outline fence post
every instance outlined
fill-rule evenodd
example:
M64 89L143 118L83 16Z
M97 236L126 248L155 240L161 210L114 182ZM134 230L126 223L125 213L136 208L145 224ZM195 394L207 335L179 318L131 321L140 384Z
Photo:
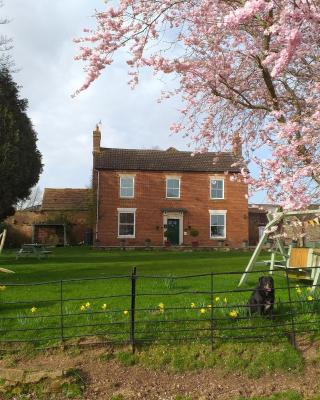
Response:
M136 289L136 267L133 267L131 275L131 303L130 324L130 341L132 349L132 352L134 355L135 351L135 309Z
M64 339L64 329L63 308L63 282L61 279L60 284L60 331L61 341L63 345Z
M210 298L211 310L211 348L213 352L214 343L213 338L213 305L214 307L213 300L213 274L211 271L210 293L211 299Z
M294 316L292 302L291 294L290 283L288 275L288 271L287 267L285 267L286 281L288 293L288 298L290 307L291 325L290 341L292 346L296 348L296 340L295 329Z

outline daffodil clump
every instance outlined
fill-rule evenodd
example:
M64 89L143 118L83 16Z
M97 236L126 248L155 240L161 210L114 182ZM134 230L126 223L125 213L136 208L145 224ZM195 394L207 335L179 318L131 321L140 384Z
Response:
M237 318L239 314L238 311L233 309L233 311L232 309L229 313L229 316L232 318Z
M299 285L296 285L295 288L297 294L300 295L302 294L302 290ZM310 293L313 289L312 287L308 287L307 286L306 291Z
M312 287L307 287L305 292L301 289L299 285L296 285L295 289L296 293L299 297L302 296L304 297L307 302L311 302L315 300L316 300L314 296L311 295L311 293L313 289Z
M90 302L88 302L80 306L80 310L82 311L86 311L86 310L90 309L91 305Z
M34 306L30 309L31 313L33 313L33 314L37 312L37 308Z

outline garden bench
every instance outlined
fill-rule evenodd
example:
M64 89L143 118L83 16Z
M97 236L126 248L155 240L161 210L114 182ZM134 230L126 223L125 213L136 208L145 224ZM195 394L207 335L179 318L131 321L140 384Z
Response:
M52 251L48 250L47 249L44 245L34 243L36 244L23 244L21 248L16 253L16 259L17 259L24 256L36 256L38 259L47 257L48 255L52 253Z

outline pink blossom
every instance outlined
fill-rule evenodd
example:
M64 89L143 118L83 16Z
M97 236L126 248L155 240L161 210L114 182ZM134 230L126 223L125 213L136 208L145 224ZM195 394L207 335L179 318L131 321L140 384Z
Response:
M96 25L95 29L84 31L84 36L75 40L79 47L79 54L74 58L85 63L86 78L76 94L88 88L115 59L119 51L125 49L128 55L129 84L134 87L138 84L141 68L150 68L163 79L175 77L178 84L178 88L161 94L159 101L178 95L182 99L181 120L172 124L171 131L188 137L196 148L195 152L231 150L234 135L239 135L245 161L251 170L258 169L258 172L250 175L247 168L243 168L240 175L231 175L232 180L242 180L250 185L249 192L264 190L269 200L289 209L303 208L320 197L320 48L320 5L318 1L294 0L246 0L242 2L207 0L189 1L117 0L112 7L107 5L104 11L95 13Z

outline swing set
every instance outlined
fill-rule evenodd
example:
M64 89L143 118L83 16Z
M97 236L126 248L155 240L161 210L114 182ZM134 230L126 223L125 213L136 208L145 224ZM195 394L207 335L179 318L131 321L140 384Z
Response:
M3 249L6 237L6 232L7 232L5 228L3 231L3 232L0 233L0 255Z
M286 269L290 277L304 280L308 280L312 282L312 287L311 292L314 292L320 282L320 249L305 247L301 247L285 246L283 234L278 235L274 232L278 231L278 227L283 225L296 218L313 215L318 216L308 221L311 225L320 224L320 210L308 210L304 211L277 211L274 213L267 213L268 223L266 226L257 246L239 282L238 287L246 282L250 271L257 265L265 265L270 267L269 273L272 275L275 269ZM270 259L260 262L256 262L264 246L271 237L273 240L274 248L270 250L271 254Z

